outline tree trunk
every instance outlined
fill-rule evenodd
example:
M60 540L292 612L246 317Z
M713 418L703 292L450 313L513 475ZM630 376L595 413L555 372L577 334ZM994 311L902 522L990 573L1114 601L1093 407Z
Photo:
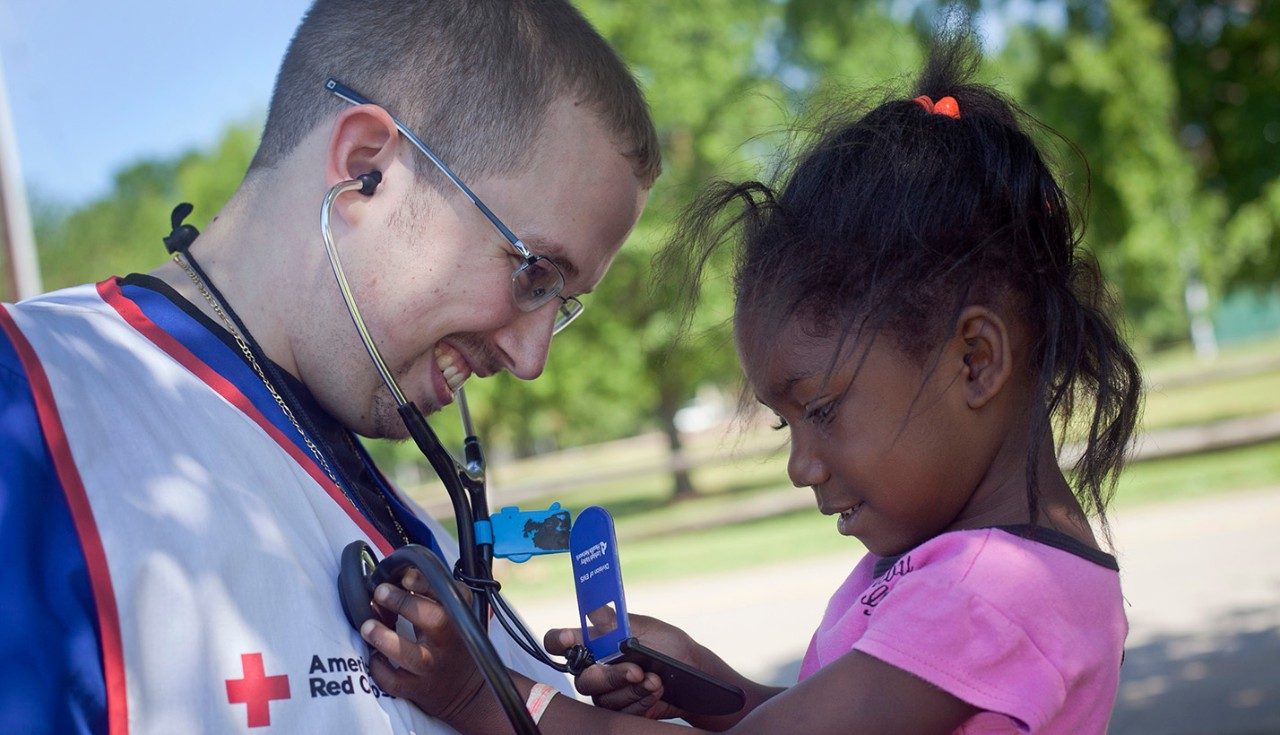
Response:
M675 467L672 471L673 487L672 501L678 501L695 496L696 491L691 479L691 474L686 466L682 440L674 420L678 402L674 401L662 400L660 409L662 429L667 438L670 451L670 458Z

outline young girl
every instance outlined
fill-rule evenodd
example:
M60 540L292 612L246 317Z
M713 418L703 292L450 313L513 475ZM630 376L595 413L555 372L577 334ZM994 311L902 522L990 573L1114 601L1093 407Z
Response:
M1093 263L1080 249L1068 202L1010 102L967 80L977 63L973 43L963 39L936 48L913 95L887 101L855 121L836 126L805 154L778 192L754 182L713 191L692 222L693 262L701 262L721 231L710 224L733 202L745 202L737 264L735 331L748 386L790 432L789 477L796 486L812 488L820 512L835 516L838 532L860 539L869 552L834 594L793 687L778 690L748 681L679 630L657 620L632 616L633 631L648 644L744 688L748 705L732 717L687 719L704 730L756 733L1104 732L1116 694L1126 625L1115 558L1099 549L1087 515L1102 516L1136 420L1140 382L1135 360L1102 309L1103 290ZM435 602L384 584L374 599L417 625L419 641L407 641L377 622L361 632L378 652L372 670L379 685L468 733L510 732L507 722ZM661 680L633 664L590 667L576 683L599 707L556 696L547 703L533 681L515 677L548 734L690 732L652 720L685 714L659 701ZM1069 482L1057 466L1055 429L1079 431L1085 446ZM577 630L549 632L548 649L557 654L579 640Z

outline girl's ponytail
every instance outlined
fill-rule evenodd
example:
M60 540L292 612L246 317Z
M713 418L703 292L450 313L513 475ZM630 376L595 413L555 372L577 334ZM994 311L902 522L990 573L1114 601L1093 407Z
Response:
M1043 295L1038 309L1043 329L1036 351L1040 360L1040 380L1046 400L1032 419L1034 436L1049 440L1053 423L1057 423L1061 441L1075 440L1065 456L1060 445L1058 455L1070 462L1077 495L1086 514L1097 515L1106 529L1105 511L1125 459L1139 416L1142 379L1136 360L1109 314L1112 306L1095 260L1086 253L1074 252L1064 273L1036 273L1039 283L1033 292ZM1031 467L1035 451L1028 455L1028 500L1033 520L1036 516L1036 485ZM1079 407L1091 411L1087 421L1078 421Z

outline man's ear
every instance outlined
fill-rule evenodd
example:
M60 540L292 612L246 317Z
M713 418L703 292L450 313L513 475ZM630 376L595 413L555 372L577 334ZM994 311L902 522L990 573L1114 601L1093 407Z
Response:
M1006 323L997 313L985 306L973 305L964 308L956 321L955 337L961 345L961 358L964 364L964 395L969 407L973 409L982 408L996 396L1008 382L1013 370L1009 330Z
M335 119L326 153L325 170L326 187L330 187L340 182L353 179L375 170L385 172L390 171L400 150L401 139L397 127L388 112L379 106L368 104L345 108ZM349 220L357 214L352 211L343 211L342 216ZM354 202L365 198L358 197L350 200Z

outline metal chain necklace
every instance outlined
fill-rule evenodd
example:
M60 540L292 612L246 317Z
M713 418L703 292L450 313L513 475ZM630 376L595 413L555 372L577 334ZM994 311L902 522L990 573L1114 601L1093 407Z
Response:
M186 274L221 321L225 329L233 338L253 370L258 376L285 416L293 426L328 478L341 489L342 485L322 452L302 427L291 409L265 374L246 339L237 328L219 302L206 286L205 282L188 263L182 252L174 252L172 259ZM385 497L382 497L384 507L399 536L406 544L410 543L408 536Z

